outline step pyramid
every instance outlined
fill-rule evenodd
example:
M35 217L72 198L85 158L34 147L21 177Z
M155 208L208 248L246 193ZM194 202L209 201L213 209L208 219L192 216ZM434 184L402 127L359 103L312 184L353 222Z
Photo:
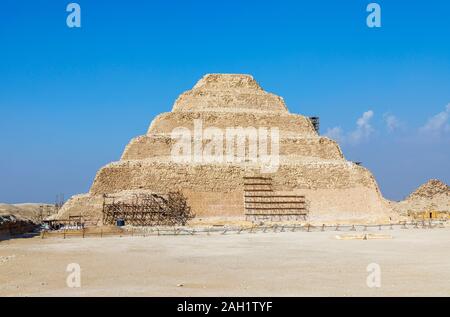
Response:
M381 195L374 177L367 169L346 160L336 142L318 134L311 120L303 115L290 113L281 97L264 91L251 75L231 74L207 74L191 89L181 94L175 102L171 112L159 114L151 123L147 133L131 140L119 161L110 163L99 170L89 193L72 197L61 210L57 217L64 218L74 214L84 214L101 219L103 194L128 197L140 192L165 193L179 189L186 197L196 216L245 216L246 210L243 197L245 177L261 175L263 162L260 147L252 159L226 160L228 146L219 147L221 140L204 137L208 132L223 131L223 137L231 129L250 128L254 131L270 131L267 148L276 154L277 168L263 174L271 179L271 188L280 196L304 196L308 207L308 217L310 221L336 222L388 222L391 214L387 203ZM206 155L198 160L191 152L174 157L174 148L179 145L180 139L174 138L174 131L190 131L193 142L197 142L190 151L210 149L215 156L210 161ZM250 153L250 140L244 153ZM264 140L258 135L258 141Z

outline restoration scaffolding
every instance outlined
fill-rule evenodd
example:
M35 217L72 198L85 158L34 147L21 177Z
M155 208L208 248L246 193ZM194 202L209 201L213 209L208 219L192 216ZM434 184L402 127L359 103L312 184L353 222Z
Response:
M271 221L294 220L306 220L308 214L306 201L304 195L294 195L278 194L273 190L272 183L272 179L269 177L262 177L256 176L254 177L244 177L244 203L246 219L249 220L267 220Z
M115 197L104 195L103 210L103 225L110 225L120 223L123 225L128 224L134 226L155 226L162 225L166 226L185 225L189 219L194 217L190 207L188 205L185 197L179 192L171 192L166 195L152 194L135 194L131 201L116 201Z

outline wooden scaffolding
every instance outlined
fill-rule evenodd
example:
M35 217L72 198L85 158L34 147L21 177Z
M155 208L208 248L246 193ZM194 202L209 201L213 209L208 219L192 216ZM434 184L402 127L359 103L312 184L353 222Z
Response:
M258 177L244 177L244 205L246 218L252 220L268 220L272 221L293 220L306 220L307 214L308 215L305 197L304 195L294 195L278 194L273 190L272 179L268 177Z
M309 117L310 120L315 130L319 135L320 133L320 118L318 117Z
M185 225L189 219L193 218L190 207L188 206L185 198L182 194L178 193L170 193L164 196L156 194L142 195L135 195L133 201L116 201L114 197L104 196L103 209L103 225L109 225L116 224L117 221L123 221L124 224L136 226L149 226L166 225L170 226L181 225Z

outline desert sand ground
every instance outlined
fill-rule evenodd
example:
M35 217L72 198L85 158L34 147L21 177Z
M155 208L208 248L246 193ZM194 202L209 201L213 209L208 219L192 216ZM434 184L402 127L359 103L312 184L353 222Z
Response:
M0 242L0 296L317 296L450 296L450 228L429 229L398 229L373 232L392 235L392 239L370 240L336 240L336 232L295 232L217 235L129 237L46 239L34 238L9 240ZM66 284L67 273L66 268L69 263L78 263L81 267L81 288L69 288ZM381 288L369 288L366 283L368 273L366 269L370 263L378 263L381 269Z

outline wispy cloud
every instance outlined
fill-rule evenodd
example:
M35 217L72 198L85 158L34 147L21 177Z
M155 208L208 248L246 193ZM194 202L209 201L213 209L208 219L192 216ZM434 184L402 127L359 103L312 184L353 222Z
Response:
M371 120L375 113L371 110L367 110L369 111L364 112L361 117L357 119L356 124L356 128L352 131L345 134L341 127L335 127L328 129L325 135L341 143L348 143L354 145L358 144L369 139L370 135L375 131L371 124Z
M420 127L419 131L424 134L435 136L439 136L450 132L450 125L449 121L450 115L450 104L448 104L445 109L441 112L429 118L424 126Z
M344 138L344 134L342 128L340 127L332 127L334 128L329 128L325 134L325 136L326 136L340 143L342 143Z
M354 144L358 144L362 141L367 140L374 130L370 123L371 120L374 115L374 111L370 110L363 113L362 117L360 117L357 121L357 126L355 130L349 134L349 142Z
M440 141L445 140L450 141L450 103L442 111L428 118L424 124L418 128L409 131L408 135L404 134L397 135L405 141L410 140L412 143L417 137L422 141ZM351 131L346 131L340 126L329 128L324 135L335 140L340 144L355 145L368 141L376 130L372 123L374 116L374 111L368 110L361 115L356 122L356 127ZM382 121L388 135L391 135L395 132L406 132L406 124L393 114L388 112L383 114Z
M383 116L383 120L386 126L388 132L391 133L397 130L401 127L401 123L399 119L394 115L389 113L385 113Z

